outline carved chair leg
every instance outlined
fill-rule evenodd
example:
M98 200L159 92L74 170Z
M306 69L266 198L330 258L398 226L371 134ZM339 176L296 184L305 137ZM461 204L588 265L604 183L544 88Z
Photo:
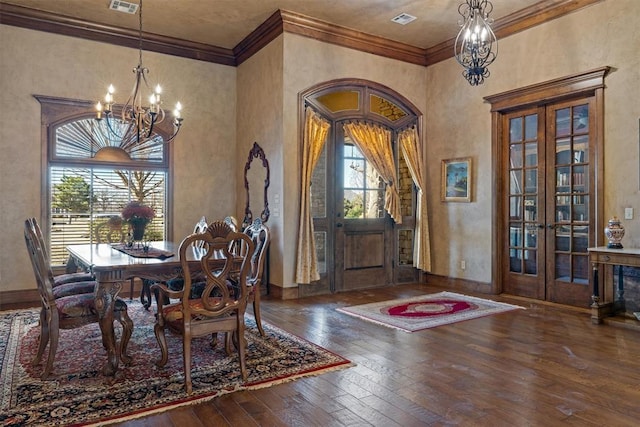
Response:
M185 385L186 393L189 394L192 392L191 366L191 336L183 336L183 359L184 365Z
M261 320L260 303L260 296L259 289L255 289L254 292L253 307L254 315L257 327L262 337L265 337L266 335L263 328Z
M59 324L57 314L56 312L51 318L48 323L49 347L49 352L47 361L40 379L45 380L49 376L52 370L54 362L57 349L59 334Z
M233 343L234 347L238 345L237 344L236 338L234 333L228 330L225 334L225 352L228 357L232 354L231 347Z
M154 283L152 280L145 279L142 279L142 288L140 297L140 301L147 311L148 311L152 303L150 286Z
M133 300L134 286L135 282L135 278L131 278L130 281L130 299L128 300L132 301Z
M34 366L38 365L41 362L44 351L49 341L49 331L47 318L46 313L43 308L40 313L40 332L38 349L36 354L31 363Z
M247 371L245 357L246 344L244 338L244 322L240 320L237 330L234 335L237 334L238 350L238 354L241 371L241 374L243 381L247 382Z
M218 333L212 333L212 339L210 344L212 349L215 349L217 345L217 339Z
M156 363L157 366L161 367L165 366L168 360L168 349L164 329L161 325L155 324L154 329L155 335L161 350L161 358Z

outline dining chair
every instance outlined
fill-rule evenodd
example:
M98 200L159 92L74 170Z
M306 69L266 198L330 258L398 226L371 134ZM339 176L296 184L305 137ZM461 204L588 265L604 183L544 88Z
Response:
M231 243L237 243L245 253L253 253L253 242L246 234L235 231L224 221L217 221L208 225L205 233L194 233L188 236L181 242L179 250L181 266L184 276L184 285L181 290L175 292L162 283L155 283L151 288L162 296L157 299L158 311L154 331L161 350L161 358L155 363L160 367L165 366L168 360L168 347L165 333L167 329L182 336L183 344L183 357L185 380L186 393L192 393L191 363L191 340L197 337L214 336L222 332L226 333L226 343L225 348L227 355L231 354L232 340L237 350L242 380L247 381L247 372L245 359L244 318L247 303L248 291L247 286L239 286L238 295L230 292L227 283L228 276L234 271L239 271L240 283L246 284L246 278L250 268L250 260L233 254L229 250ZM204 275L205 286L201 297L196 299L190 298L191 284ZM165 304L166 299L179 299L177 302ZM198 260L195 267L193 258Z
M89 272L74 272L70 273L66 273L54 276L52 272L52 279L54 288L58 286L76 282L83 282L95 280L95 276ZM45 256L47 265L50 265L50 260L43 234L37 220L33 217L26 220L29 224L29 226L35 234L36 241ZM70 287L67 287L67 292L68 290Z
M256 218L252 223L245 228L244 233L248 235L254 244L254 250L250 254L250 262L251 268L250 272L247 276L248 302L252 304L256 324L260 333L264 338L265 334L261 321L260 306L260 294L268 248L270 241L270 231L260 218ZM229 283L233 288L237 287L237 281L232 278ZM248 255L240 253L242 257Z
M167 280L166 284L169 289L173 291L179 291L183 289L184 283L184 277L180 276ZM205 216L202 216L200 220L196 223L193 230L193 234L197 234L206 232L208 225L207 221ZM204 243L202 240L194 242L194 245L203 245ZM193 298L197 298L200 297L200 293L199 295L192 295ZM195 283L198 281L194 280L192 281ZM156 299L159 297L156 295Z
M200 277L192 277L192 283L190 297L194 299L200 298L205 286L204 276ZM178 291L182 289L184 285L184 277L177 277L167 280L167 287L174 291ZM233 216L226 216L223 220L230 228L234 232L238 231L238 220ZM204 215L194 227L194 233L200 233L206 231L208 225ZM235 247L236 243L232 242L229 249L232 253L237 254L239 250ZM196 244L203 244L201 241Z
M60 329L71 329L93 323L97 323L99 319L94 300L94 294L95 282L86 282L91 284L91 293L60 293L56 294L56 290L71 286L77 286L82 282L62 284L54 288L53 278L46 254L41 245L33 222L28 219L25 223L24 235L27 248L32 264L41 301L39 342L37 352L32 362L34 366L40 364L45 350L48 344L49 350L46 364L41 375L42 380L47 379L52 370L57 349ZM126 353L126 349L133 330L133 323L128 315L126 302L118 298L115 302L114 311L114 318L122 325L122 332L120 342L117 348L118 358L125 363L130 363L131 359Z

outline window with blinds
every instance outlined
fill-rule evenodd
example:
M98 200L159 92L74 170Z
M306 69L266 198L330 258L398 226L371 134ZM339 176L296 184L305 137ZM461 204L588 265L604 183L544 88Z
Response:
M168 151L162 135L155 133L143 141L135 141L134 130L115 119L109 124L89 117L71 119L56 126L49 135L48 184L49 193L47 199L49 250L52 267L65 265L68 257L66 245L103 242L100 233L101 225L121 218L121 212L126 204L135 200L152 207L156 215L146 228L144 240L165 240L168 179ZM124 222L121 236L130 237L130 231Z
M52 265L61 265L66 262L68 255L65 249L66 245L90 243L101 240L96 229L113 217L119 217L124 206L130 201L142 199L144 204L152 207L155 211L155 217L146 229L145 240L164 240L164 219L166 184L166 173L158 171L143 171L54 166L50 168L51 200L50 254Z

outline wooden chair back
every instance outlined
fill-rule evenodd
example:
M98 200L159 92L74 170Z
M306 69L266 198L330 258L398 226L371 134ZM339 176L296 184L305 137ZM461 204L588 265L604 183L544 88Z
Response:
M205 215L204 217L203 215L200 220L195 224L193 232L195 234L199 234L205 232L208 226ZM197 244L202 244L202 241L201 241L194 243Z
M256 218L252 223L245 228L244 233L248 235L254 244L254 250L249 255L251 270L247 277L248 297L248 302L252 304L256 325L261 335L266 336L262 325L260 307L260 302L261 288L265 272L265 267L268 248L270 240L270 233L268 227L262 222L261 218Z
M250 271L250 259L246 257L240 257L231 251L230 247L236 245L245 253L250 253L253 249L253 244L249 237L243 233L232 230L227 223L217 221L210 224L204 233L190 235L181 242L180 249L181 265L185 282L181 299L184 309L189 311L189 291L193 283L202 281L206 283L201 297L204 310L208 312L203 315L210 317L218 317L228 312L240 309L244 312L246 304L246 290L241 289L237 299L229 293L226 280L230 276L235 274L246 279ZM192 271L187 255L189 250L195 250L200 258L197 269Z
M50 309L50 305L55 304L53 293L53 274L50 268L47 255L43 243L44 241L38 225L35 218L30 218L25 221L25 228L24 233L25 241L36 279L37 288L41 299L42 305L44 309Z
M230 338L232 333L238 352L242 376L246 381L247 375L245 360L244 319L248 296L246 282L250 269L250 258L240 257L230 251L230 247L237 245L245 254L253 253L253 243L247 234L235 231L224 221L217 221L208 225L206 232L190 234L181 242L179 252L184 285L179 291L172 291L163 284L154 284L151 289L162 294L158 299L158 311L157 322L154 329L162 352L162 358L156 363L160 366L164 366L168 360L168 348L164 332L167 328L182 335L183 339L183 355L185 378L185 387L188 393L192 391L191 374L191 358L190 345L192 338L223 332L227 333L227 351L230 351ZM237 274L245 285L241 286L237 294L228 288L227 281L232 274ZM192 285L196 282L205 282L201 298L190 299ZM166 305L163 302L171 298L179 298L178 302ZM194 262L194 256L198 261Z
M47 361L40 378L46 379L52 370L58 342L59 329L70 329L98 322L98 316L95 308L93 291L96 282L78 282L62 284L54 288L54 279L45 250L41 233L35 218L30 218L25 221L24 236L27 249L32 264L41 301L40 322L39 321L40 333L38 350L31 364L35 365L40 364L45 348L49 345L49 351ZM127 305L121 300L117 300L114 309L114 318L121 323L123 330L117 356L128 362L130 358L126 354L126 347L132 333L133 324L127 313ZM70 292L56 297L56 292L64 288L69 288ZM85 285L89 285L90 293Z
M250 225L245 228L244 233L248 235L254 244L254 250L251 255L251 271L248 277L249 285L253 285L258 286L257 292L261 284L264 273L267 252L270 241L270 232L267 226L263 223L261 219L257 217Z
M202 216L199 221L195 224L194 228L193 233L201 233L205 232L208 226L208 224L205 216Z
M95 227L95 239L97 243L123 243L126 241L128 229L125 222L118 216L111 216L106 221L98 223Z
M63 285L71 283L93 281L95 278L91 272L73 272L54 276L51 266L50 260L43 234L39 225L36 219L32 217L27 219L25 222L25 234L28 228L32 234L33 241L38 247L40 252L44 258L44 262L43 263L54 288Z
M233 216L227 216L224 218L224 222L228 224L231 227L232 231L238 231L239 229L238 223L237 219Z

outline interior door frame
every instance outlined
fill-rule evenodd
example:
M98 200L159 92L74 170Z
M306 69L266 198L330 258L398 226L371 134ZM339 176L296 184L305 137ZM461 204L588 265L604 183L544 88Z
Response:
M503 116L510 111L552 103L566 99L593 96L595 100L596 116L597 120L593 123L596 139L593 156L594 183L593 198L595 216L592 220L592 226L596 230L602 230L604 225L603 215L604 211L603 181L604 165L603 161L604 145L604 80L611 68L607 66L592 70L484 97L485 101L491 104L492 149L492 186L494 197L492 205L492 278L492 293L498 294L503 292L505 280L504 273L504 248L506 224L507 219L503 215L505 202L502 191L505 172L505 164L502 159ZM601 236L596 231L594 245L598 247ZM591 277L589 285L593 285Z
M423 135L423 116L419 109L406 98L392 89L379 83L362 79L344 78L323 82L299 93L299 140L303 141L305 109L307 105L311 105L319 114L331 123L328 137L335 142L336 134L335 128L337 122L348 119L375 122L391 129L395 140L399 130L405 129L413 125L417 127L419 135ZM339 90L352 90L361 93L358 110L351 110L331 111L316 99L322 96ZM408 114L399 120L391 121L381 115L371 119L369 111L370 101L370 95L375 95L392 101L403 108ZM335 292L335 284L331 274L321 273L321 280L298 287L298 296L306 296ZM315 228L314 232L325 232L328 240L325 244L326 253L335 254L335 238L329 236L335 228L336 218L330 213L337 208L327 203L327 211L321 227ZM415 277L417 281L420 275L419 270L411 266L399 266L393 262L393 282L398 278L404 280L408 277ZM335 147L326 147L327 163L336 161ZM327 188L336 188L335 176L326 176L326 182ZM331 272L335 267L335 261L327 256L326 271ZM397 227L393 227L392 237L395 242ZM393 250L393 261L398 255L398 250ZM395 155L398 156L398 146L394 144ZM329 187L330 183L334 183L334 187ZM415 212L415 194L413 204Z

